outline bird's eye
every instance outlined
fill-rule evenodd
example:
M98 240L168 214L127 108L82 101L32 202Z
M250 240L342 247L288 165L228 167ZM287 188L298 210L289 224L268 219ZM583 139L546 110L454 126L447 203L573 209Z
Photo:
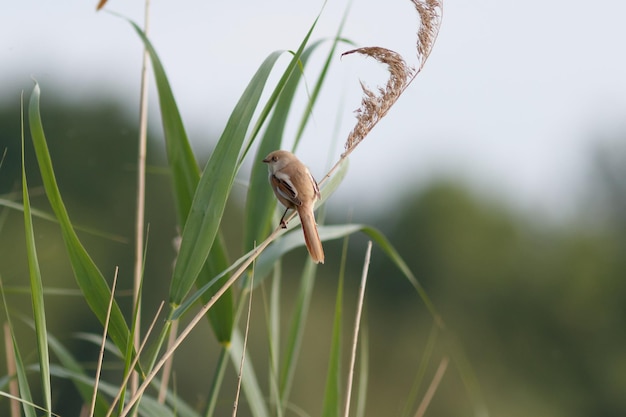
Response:
M277 156L273 156L272 159L273 162L277 162L278 159Z

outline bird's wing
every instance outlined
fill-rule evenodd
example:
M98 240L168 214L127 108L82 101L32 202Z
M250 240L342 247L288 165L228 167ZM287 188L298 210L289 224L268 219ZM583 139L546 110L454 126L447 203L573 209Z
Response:
M289 177L279 172L270 177L272 185L275 191L282 197L293 204L298 206L302 205L302 201L298 198L298 194Z

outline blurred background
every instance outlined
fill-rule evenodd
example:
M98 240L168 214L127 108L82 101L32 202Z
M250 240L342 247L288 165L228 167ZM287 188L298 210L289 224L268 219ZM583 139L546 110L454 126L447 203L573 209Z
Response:
M348 178L328 204L327 223L364 222L382 230L402 255L434 301L473 369L490 416L626 416L626 93L624 44L626 3L615 0L596 5L582 0L520 3L509 0L473 2L447 0L439 39L425 68L387 116L352 155ZM4 5L0 14L0 156L6 152L0 171L0 199L20 202L20 92L28 98L35 77L42 87L42 115L59 184L74 223L114 235L116 240L83 233L79 236L107 278L118 265L122 288L131 288L139 84L142 44L126 21L106 12L95 13L95 1L45 2L26 0ZM295 50L322 7L322 2L295 3L283 0L221 4L188 0L176 2L152 2L150 36L163 62L202 167L239 95L265 56L277 49ZM400 415L433 320L413 290L381 252L374 250L367 298L372 369L367 416ZM372 60L337 54L317 107L297 153L319 179L340 154L361 96L359 79L371 87L385 83L385 70ZM152 88L147 214L150 230L146 275L150 280L146 314L167 296L174 251L170 242L176 233L155 92ZM327 243L328 262L320 271L292 401L311 415L320 415L341 244ZM399 52L413 63L417 16L408 0L352 2L343 36L359 46L383 46ZM0 211L0 275L6 288L27 285L22 213L4 208ZM72 336L78 330L98 328L81 299L49 296L46 300L52 333L93 362L96 349ZM38 219L35 224L44 284L53 288L76 287L57 225ZM213 370L215 349L206 325L184 347L179 357L206 355L205 370L178 358L176 382L187 400L201 405L205 388L199 386ZM428 412L432 415L472 415L475 411L457 370L452 363ZM259 161L247 161L224 224L233 257L241 252L240 215L249 166ZM328 1L312 39L333 38L349 2ZM353 305L366 239L351 240L346 312ZM34 207L49 212L38 178L36 163L29 149L27 164ZM143 22L143 3L111 1L106 8ZM77 415L70 386L57 389L60 415ZM252 336L258 350L267 349L261 301ZM29 312L29 296L12 292L8 304L17 312ZM307 75L308 88L312 87L326 53L320 49ZM304 252L289 256L296 277ZM298 282L284 281L287 297L297 290ZM296 115L303 111L308 91L302 89ZM290 147L297 121L295 116L284 147ZM19 335L27 347L32 335L24 328ZM267 368L260 353L256 364L262 374ZM233 404L228 396L221 405L226 413Z

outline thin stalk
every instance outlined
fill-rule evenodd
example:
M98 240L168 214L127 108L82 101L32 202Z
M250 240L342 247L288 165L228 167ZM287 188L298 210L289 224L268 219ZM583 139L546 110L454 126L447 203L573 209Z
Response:
M416 412L415 417L423 417L425 413L427 408L431 401L445 373L449 361L448 357L444 357L441 361L428 389L417 411Z
M166 399L168 386L172 368L173 366L173 360L170 360L164 367L157 401L162 404L164 404ZM168 338L168 348L172 345L175 340L176 335L178 330L179 321L173 321Z
M10 334L10 328L7 322L4 324L5 346L5 351L7 362L7 371L8 375L16 375L17 373L15 357L15 354ZM9 392L13 398L19 398L19 388L17 379L12 378L9 383ZM11 399L10 403L11 417L20 417L20 404L17 400Z
M100 378L107 337L108 328L110 320L110 316L114 298L115 291L117 283L118 273L119 269L116 267L113 281L111 291L111 296L104 325L102 340L97 365L96 372L94 378L94 387L90 411L88 416L92 416L94 415Z
M241 385L246 352L251 314L252 302L254 274L252 274L250 280L249 296L248 309L246 321L246 326L244 336L242 352L237 384L236 397L234 402L233 413L233 417L237 416L239 398L241 390Z
M372 245L372 241L369 241L367 247L360 287L359 286L359 291L353 336L352 350L350 357L349 373L347 382L346 395L346 399L344 417L349 417L351 394L352 387L354 376L354 369L356 357L356 351L358 343L358 338L363 305L364 301L365 290L371 255Z
M137 305L136 318L137 322L133 338L133 344L136 351L140 345L141 333L141 306L139 301L144 259L144 232L145 210L145 180L147 145L148 94L148 76L149 54L146 47L144 49L141 76L139 138L138 150L137 191L137 202L135 228L135 258L133 292L133 305ZM147 36L149 29L149 12L150 0L145 0L145 16L144 31ZM134 371L131 380L131 393L135 392L138 386L139 376Z
M143 341L140 345L138 349L135 357L129 369L135 369L136 366L139 360L140 355L147 342L150 335L155 326L157 320L162 310L164 304L162 301L159 307L150 326L147 331L146 335ZM120 399L125 390L130 378L131 373L128 373L122 382L120 386L120 390L117 395L114 399L110 406L109 410L106 417L110 417L112 414L116 404ZM131 409L130 408L126 409L126 415Z

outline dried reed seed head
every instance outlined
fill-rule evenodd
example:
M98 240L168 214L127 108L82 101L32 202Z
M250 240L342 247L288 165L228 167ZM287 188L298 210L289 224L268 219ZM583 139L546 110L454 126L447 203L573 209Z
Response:
M419 62L418 69L408 66L401 55L389 49L378 47L367 47L355 49L342 54L342 56L357 53L371 57L382 63L387 65L390 75L385 87L378 87L378 94L374 93L361 82L361 86L364 93L360 108L356 110L357 123L348 136L345 145L345 151L342 157L346 157L366 136L382 117L384 117L399 97L421 70L431 51L437 36L441 22L442 12L442 1L434 0L411 0L419 14L421 22L417 35L417 54Z
M434 44L440 27L443 9L443 5L441 1L433 0L427 0L423 1L411 0L415 7L421 19L420 27L418 33L417 51L420 62L419 68L422 68L431 51Z
M352 150L369 132L382 117L386 114L405 88L414 73L414 69L408 66L400 54L385 48L377 47L365 47L349 51L341 55L357 53L371 57L382 63L387 65L390 76L385 88L378 87L378 94L375 93L361 82L361 86L364 93L360 108L356 111L357 115L357 124L349 136L345 145L346 153Z

